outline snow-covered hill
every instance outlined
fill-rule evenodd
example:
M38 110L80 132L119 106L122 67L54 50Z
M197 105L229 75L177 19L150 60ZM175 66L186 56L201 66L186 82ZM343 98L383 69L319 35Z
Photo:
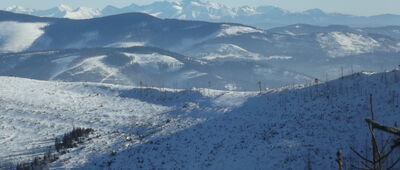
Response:
M296 25L264 31L253 27L236 24L163 19L140 13L131 13L99 18L84 20L77 20L35 17L28 15L16 14L2 11L0 17L0 26L4 29L0 29L0 53L35 51L40 51L34 61L29 62L37 63L41 61L40 55L48 57L47 51L55 51L65 49L75 49L83 53L88 48L93 48L92 53L96 50L98 55L89 57L102 57L102 48L120 48L143 46L151 46L195 58L203 63L200 67L206 70L200 71L192 66L193 72L173 76L170 80L179 80L176 84L182 84L180 80L192 79L194 77L204 77L205 73L212 77L201 78L197 81L181 87L208 87L208 81L215 82L225 81L217 84L213 88L229 87L233 89L253 89L258 88L255 82L261 81L268 87L275 87L300 82L305 79L304 75L321 79L331 79L341 75L341 67L345 74L363 70L374 71L379 71L396 66L400 61L399 55L400 41L397 37L388 36L393 30L385 27L381 29L357 29L344 26L334 26L322 27L303 25ZM35 78L32 73L38 70L30 70L18 75L29 78ZM76 76L63 80L84 80L77 74L70 74ZM106 77L96 76L87 81L96 80L100 83ZM15 54L2 54L7 60ZM119 77L117 82L126 82L124 78ZM65 68L55 68L53 64L50 68L62 70ZM151 67L147 67L146 74L150 72ZM160 71L157 66L154 72ZM153 84L164 84L158 81ZM138 78L136 82L146 78ZM15 74L14 70L9 74ZM175 68L169 71L178 70ZM18 64L16 60L13 64ZM130 70L130 74L135 70Z
M0 52L18 52L26 50L30 48L31 46L35 41L37 39L44 33L43 28L49 25L46 23L28 23L30 22L23 23L11 21L9 22L0 22Z
M211 23L195 21L173 20L156 18L146 14L140 13L131 13L112 16L87 20L77 20L36 17L11 13L2 11L5 15L0 17L0 23L6 24L11 21L18 22L19 26L23 23L41 22L49 25L40 29L42 33L40 37L35 37L33 44L30 45L28 50L61 49L70 48L109 47L133 45L133 46L140 45L154 46L166 49L182 48L189 47L194 44L216 37L220 33L229 27L235 27L239 24L228 24ZM242 26L244 29L254 29L250 27ZM9 43L6 38L3 43ZM17 34L10 34L11 38ZM235 34L242 34L236 31ZM1 50L3 53L8 51ZM19 51L25 50L21 48Z
M65 5L61 5L47 10L39 10L26 8L19 6L12 6L4 9L13 12L28 14L39 16L78 19L82 19L134 12L139 12L146 13L150 15L162 18L168 18L194 20L210 21L215 22L231 22L244 24L266 29L269 28L301 23L305 24L326 25L336 24L343 25L349 25L359 27L371 27L392 25L400 22L400 16L387 14L386 15L366 16L354 16L345 14L333 13L327 13L319 9L312 9L301 12L293 12L273 6L263 6L253 7L247 6L235 7L231 7L211 1L201 0L184 0L180 1L159 1L144 5L139 5L133 4L123 7L117 7L109 5L102 9L98 9L83 7L74 9Z
M146 85L159 87L180 88L205 87L211 87L217 89L234 89L238 90L249 89L258 89L257 81L263 82L263 88L279 87L293 82L298 83L304 82L313 79L305 75L282 68L272 66L268 64L268 60L254 59L243 55L241 59L233 57L229 60L229 56L221 59L201 60L156 48L146 47L132 47L130 48L104 48L65 50L57 50L33 52L4 54L0 56L0 75L5 76L11 75L21 77L45 80L56 80L80 82L84 81L130 85Z
M377 121L389 125L396 125L400 119L399 111L400 99L400 70L376 74L359 73L326 83L320 83L312 85L290 87L267 91L260 94L256 92L236 92L205 89L179 90L156 88L142 88L127 86L87 83L69 83L40 81L10 77L0 77L0 152L0 166L20 160L27 160L50 149L54 142L54 138L59 136L75 127L90 127L95 129L89 140L61 156L59 160L49 165L53 169L150 169L154 168L175 169L302 169L311 164L313 169L336 169L335 156L337 149L343 149L345 161L357 164L354 157L349 150L351 146L363 151L367 137L367 127L363 119L370 116L368 101L369 94L373 94L374 108Z

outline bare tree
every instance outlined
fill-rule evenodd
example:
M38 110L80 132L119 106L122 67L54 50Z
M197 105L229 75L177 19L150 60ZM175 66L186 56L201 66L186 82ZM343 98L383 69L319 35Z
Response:
M375 129L379 130L383 132L395 135L400 137L400 130L396 128L383 125L375 121L375 115L373 110L372 95L371 93L370 96L369 101L372 120L368 118L364 120L367 122L371 138L372 155L372 159L367 158L369 157L364 156L353 148L350 148L357 156L363 160L362 163L364 167L359 167L352 165L353 168L363 170L389 170L394 169L396 165L400 162L400 157L391 163L388 163L389 158L394 151L396 149L400 147L400 138L393 140L390 138L387 139L381 148L379 148L377 138L375 134ZM393 141L393 145L389 147L391 141Z

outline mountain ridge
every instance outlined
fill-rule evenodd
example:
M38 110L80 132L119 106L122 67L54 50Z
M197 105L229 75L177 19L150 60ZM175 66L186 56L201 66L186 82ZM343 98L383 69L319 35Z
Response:
M158 1L145 5L139 5L133 4L123 7L117 7L109 5L101 9L82 7L73 9L64 5L47 10L37 10L25 8L18 6L13 6L4 9L10 11L40 16L79 19L85 19L123 13L134 12L141 12L162 18L171 18L193 20L201 20L215 22L229 22L240 23L265 29L299 23L318 25L332 25L330 24L347 25L360 27L385 26L394 23L399 23L400 19L400 15L390 14L384 14L368 16L356 16L347 14L335 13L327 13L319 9L311 9L300 12L292 12L273 6L260 6L256 7L244 6L234 8L218 3L207 1L194 0L190 1L176 1L172 2L166 1Z
M400 40L400 32L397 27L369 28L353 28L346 26L334 26L323 27L303 25L295 25L267 30L263 30L241 24L219 23L158 18L144 13L128 13L90 19L80 20L36 17L8 12L3 12L14 17L14 19L0 18L0 26L4 29L0 29L0 52L7 62L14 52L27 52L20 54L19 59L26 55L33 55L35 51L45 52L41 56L35 54L37 60L30 62L35 63L45 58L52 61L46 53L59 49L76 49L79 57L91 57L82 66L100 71L96 79L91 81L103 81L105 74L115 73L119 68L109 67L101 60L114 57L132 58L132 55L119 54L108 56L104 54L87 56L86 49L97 49L100 53L102 48L115 48L119 50L135 46L144 47L148 46L162 49L193 58L202 64L196 67L194 71L176 75L172 80L191 79L196 76L197 86L191 83L185 84L185 88L195 87L208 87L208 82L220 82L215 87L222 89L254 89L259 88L253 82L261 82L267 88L309 81L311 77L323 79L340 77L342 70L346 73L365 70L372 71L381 71L385 68L392 68L399 64ZM183 65L164 55L159 55L160 59L176 66ZM66 79L59 79L64 81L83 80L79 76ZM142 71L145 75L154 74L146 66ZM21 75L30 78L35 77L28 71ZM150 62L155 70L159 70L158 63ZM113 72L104 72L104 68L112 68ZM145 55L138 58L148 57L154 59L153 55ZM89 67L88 63L95 63L96 67ZM156 85L163 86L163 82L157 82ZM117 80L113 83L124 82L130 82ZM169 81L168 85L173 87L173 83ZM67 51L68 56L73 55ZM84 73L87 78L89 73ZM148 66L149 62L143 65Z

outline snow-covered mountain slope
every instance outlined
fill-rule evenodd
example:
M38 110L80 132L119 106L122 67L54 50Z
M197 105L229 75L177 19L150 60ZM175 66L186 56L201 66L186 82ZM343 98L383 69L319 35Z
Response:
M356 71L361 71L365 70L372 71L379 71L388 68L394 68L400 61L398 53L400 49L400 45L399 40L385 35L343 31L339 31L320 32L298 35L280 34L267 31L263 33L257 32L214 38L198 44L186 51L182 51L183 54L206 59L239 58L245 58L249 60L266 60L269 65L276 67L284 68L316 77L325 79L325 73L331 78L340 76L340 68L343 67L346 74Z
M221 169L302 169L310 165L316 169L336 169L335 156L337 149L343 149L346 167L357 163L355 156L347 149L351 146L364 151L368 128L363 119L370 116L368 101L369 94L373 95L374 110L378 121L387 125L396 125L400 119L399 111L400 99L400 74L399 70L377 74L359 73L329 82L311 86L298 86L273 90L259 94L255 92L239 92L219 91L207 89L178 90L109 85L105 84L48 82L10 77L0 77L0 99L1 133L0 158L2 165L20 160L26 160L51 148L55 138L75 127L90 127L95 129L89 140L61 156L59 160L49 166L56 169Z
M286 34L296 36L305 36L310 35L316 38L317 41L321 48L323 48L330 57L351 56L351 55L371 53L378 52L386 52L390 51L395 52L399 51L399 39L396 33L396 26L388 27L362 28L353 28L348 26L338 25L331 25L323 27L319 26L310 25L302 24L296 24L283 27L274 28L267 31L282 34Z
M203 59L208 60L228 60L235 61L243 59L241 60L261 60L266 59L255 53L252 53L236 45L230 44L208 44L202 46L198 48L194 48L194 49L185 53L190 54L196 55L194 57Z
M334 25L322 26L303 24L292 24L294 25L289 25L281 27L277 27L269 29L267 31L281 34L298 35L305 35L315 33L319 33L342 32L348 32L357 34L382 35L389 37L395 38L396 39L400 39L400 26L395 26L373 27L353 27L342 25Z
M240 80L250 85L254 82L268 80L265 84L269 87L290 83L294 76L298 78L291 83L296 83L303 78L296 76L300 73L314 77L324 78L326 73L330 78L339 76L338 70L343 67L347 75L353 67L353 72L365 70L372 71L381 71L386 68L392 68L400 62L398 55L400 48L400 40L385 34L370 33L361 29L355 29L343 26L315 27L299 27L300 31L285 34L282 28L283 33L276 29L277 33L239 24L215 23L166 19L162 19L140 13L131 13L85 20L76 20L34 17L32 16L3 12L5 17L0 16L0 24L4 23L6 29L10 20L15 20L15 25L43 24L29 32L15 33L19 29L13 30L5 29L5 33L0 36L4 44L0 52L43 51L49 51L72 48L76 49L91 48L145 46L151 46L193 57L206 62L213 68L217 65L221 66L225 63L230 67L229 71L236 69L251 73L258 72L257 76ZM226 76L228 72L218 68L220 73L208 80L201 79L202 87L208 87L206 81L219 81L217 77ZM20 39L20 35L29 34L30 41L12 41ZM237 80L243 73L238 76L233 75L226 80ZM276 77L281 78L283 74L288 76L283 76L284 81L276 81ZM194 73L201 76L204 71ZM243 59L248 62L240 63ZM186 73L180 76L188 76ZM28 31L32 29L24 29Z
M294 26L295 28L304 31L292 31L291 27L274 29L270 32L265 31L252 27L235 24L228 24L178 20L162 19L139 13L130 13L106 17L86 20L48 19L46 27L40 27L41 36L36 38L34 42L29 46L28 50L40 50L74 48L111 47L144 46L152 46L186 54L189 55L198 56L198 54L187 54L186 51L196 51L196 48L204 45L208 46L216 44L224 46L232 44L253 53L257 53L265 57L281 55L296 56L322 55L331 57L380 52L397 52L400 48L400 40L387 36L387 34L371 34L364 31L343 26L317 27L312 28L298 25ZM21 18L15 22L22 23L31 22L32 19L28 20L24 16L16 15L13 17L8 17L0 18L0 23ZM343 45L329 42L345 41ZM42 18L38 17L36 22L42 21L47 18ZM11 34L9 39L13 39L13 34ZM1 52L8 52L4 48ZM303 51L299 51L299 49L308 49ZM4 43L8 43L6 37ZM13 15L11 12L7 15ZM11 49L8 51L16 51Z
M400 62L398 55L400 48L400 40L390 36L342 26L321 27L301 25L266 31L244 25L220 23L162 19L139 13L131 13L86 20L77 20L35 17L26 15L1 12L6 15L0 15L0 24L3 28L0 35L2 40L0 53L28 51L42 51L42 52L73 48L77 49L94 48L102 52L101 48L120 47L151 46L172 51L204 61L210 66L199 66L202 68L211 67L207 70L199 71L197 67L190 72L177 75L178 79L188 79L187 77L196 77L201 85L190 83L182 87L208 87L208 81L216 82L225 81L213 87L220 88L227 84L238 89L255 89L254 82L265 81L266 87L276 87L287 84L298 83L305 79L304 75L325 79L326 75L331 78L340 76L340 70L343 66L346 75L350 72L366 70L371 71L381 71L386 68L392 68ZM23 77L34 78L29 70ZM254 76L242 78L244 72ZM209 73L213 77L203 78L205 73ZM64 80L79 80L83 78L69 78ZM119 77L120 82L126 82L124 78ZM158 81L152 84L163 84ZM39 78L43 80L48 80L48 78ZM101 58L103 54L96 56ZM96 82L102 82L96 78ZM297 28L297 32L292 30ZM211 69L215 73L210 73Z
M1 36L0 43L0 52L18 52L26 50L44 33L43 28L47 26L49 24L45 23L22 23L16 22L10 21L12 22L0 22L0 38Z
M211 87L218 89L234 89L238 90L249 89L258 89L257 82L259 81L263 82L264 86L269 88L276 87L292 83L300 83L312 79L305 75L281 68L270 66L266 60L241 57L243 59L238 58L220 57L221 59L200 60L156 48L148 47L132 47L130 48L97 48L91 49L57 50L36 52L16 53L0 55L0 75L7 76L11 75L21 77L38 79L43 80L53 80L72 81L79 82L84 81L130 85L136 85L145 84L153 86L174 88ZM240 49L236 46L233 50Z
M374 51L374 49L376 49L380 47L380 46L379 42L370 37L359 35L352 33L335 32L331 32L327 34L321 33L317 35L317 40L320 44L323 49L327 49L327 52L330 57L337 57L353 55L358 54L370 53Z
M356 29L348 26L342 25L336 25L322 26L303 24L292 24L294 25L289 25L281 27L277 27L269 29L268 30L268 31L281 34L298 35L305 35L315 33L320 33L339 32L345 32L360 33L361 31L360 29Z
M388 26L384 27L377 27L363 28L362 30L372 34L379 34L384 35L395 38L400 39L400 26Z
M381 52L397 52L400 48L400 40L389 37L385 35L377 34L372 35L362 32L350 32L339 29L332 28L332 31L325 33L328 35L319 35L326 32L311 33L304 35L299 35L279 34L268 32L247 26L234 24L223 24L192 21L174 20L165 20L138 13L133 13L88 20L61 20L50 25L44 28L44 33L30 48L30 50L41 50L65 48L88 48L121 45L141 45L152 46L186 54L195 56L198 54L190 53L186 53L186 50L192 50L203 45L209 46L216 44L233 44L253 53L257 53L266 57L277 55L301 56L320 55L332 57ZM339 44L329 43L332 42L345 41L346 44ZM309 49L300 52L298 48L303 49Z
M98 17L133 12L142 12L154 16L162 18L169 18L193 20L199 20L217 22L231 22L244 24L266 29L269 28L301 23L319 25L329 25L333 24L348 25L359 27L371 27L392 25L400 22L400 15L394 15L357 16L335 13L327 13L319 9L312 9L301 12L293 12L272 6L264 6L252 7L248 6L234 7L229 7L225 5L214 2L203 0L183 0L181 1L159 1L144 5L138 5L134 4L124 7L107 6L101 10L92 8L82 7L74 9L64 5L46 10L40 10L30 9L18 6L12 6L5 9L5 10L13 12L28 14L39 16L78 19Z
M144 47L134 47L125 49L109 48L93 49L71 50L59 50L38 52L24 53L6 54L1 57L2 64L1 71L2 75L9 75L46 80L84 81L101 82L138 85L140 81L160 86L162 82L169 78L175 77L174 75L189 71L193 68L197 68L191 65L200 65L199 63L181 55L156 48Z
M84 20L57 19L51 22L47 27L43 28L43 34L30 48L30 50L35 50L67 48L80 48L97 47L114 46L120 44L140 44L168 49L189 47L193 44L215 37L222 29L223 24L226 29L226 24L210 23L193 21L171 20L166 20L153 17L149 15L138 13L128 13L114 16ZM232 26L239 26L236 24L229 24ZM9 21L6 19L0 19L0 20Z
M7 25L7 22L13 21L23 24L23 23L42 22L47 23L48 26L41 28L42 35L29 47L29 50L40 50L47 49L99 47L134 44L139 44L164 48L184 48L183 45L188 46L195 43L203 41L216 36L222 29L222 24L190 21L170 20L165 20L153 17L149 15L137 13L133 13L94 19L88 20L76 20L49 18L43 18L11 13L3 11L0 17L0 23ZM12 39L15 34L10 34L8 39L2 37L7 44L6 40ZM7 49L2 49L0 53L11 51ZM239 26L236 24L230 24L233 26Z

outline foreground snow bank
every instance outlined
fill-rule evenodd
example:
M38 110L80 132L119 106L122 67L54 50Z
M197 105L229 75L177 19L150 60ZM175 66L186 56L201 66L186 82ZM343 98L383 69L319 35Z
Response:
M60 160L62 168L73 168L90 162L93 156L109 153L114 150L122 150L131 145L137 145L141 143L138 139L138 134L151 137L160 136L171 134L218 115L241 105L247 97L253 96L255 93L236 93L203 89L193 90L182 90L147 88L137 88L126 86L86 83L71 83L51 82L9 77L0 77L0 169L1 163L26 161L41 153L54 149L54 139L76 127L84 127L96 129L94 138L85 151L77 151L62 156ZM220 102L220 100L234 98L240 94L240 99L229 105ZM71 159L72 156L77 160L63 165L65 160ZM126 137L135 139L133 143L125 143ZM200 110L200 107L209 111ZM202 102L200 99L207 99Z
M310 155L312 167L316 169L336 169L335 158L336 149L343 149L345 161L354 161L354 155L347 151L350 146L363 151L367 137L367 128L363 119L369 115L368 95L374 94L374 110L377 115L377 121L389 125L397 124L400 119L399 111L400 105L400 71L394 71L377 74L368 74L360 73L329 82L315 85L288 87L261 93L255 92L234 92L205 89L179 90L172 89L140 88L102 84L49 82L7 77L0 77L0 158L2 162L28 159L38 153L44 152L53 142L53 138L68 131L74 126L95 128L96 132L84 146L72 150L50 166L55 169L212 169L304 169L307 165L307 155Z

